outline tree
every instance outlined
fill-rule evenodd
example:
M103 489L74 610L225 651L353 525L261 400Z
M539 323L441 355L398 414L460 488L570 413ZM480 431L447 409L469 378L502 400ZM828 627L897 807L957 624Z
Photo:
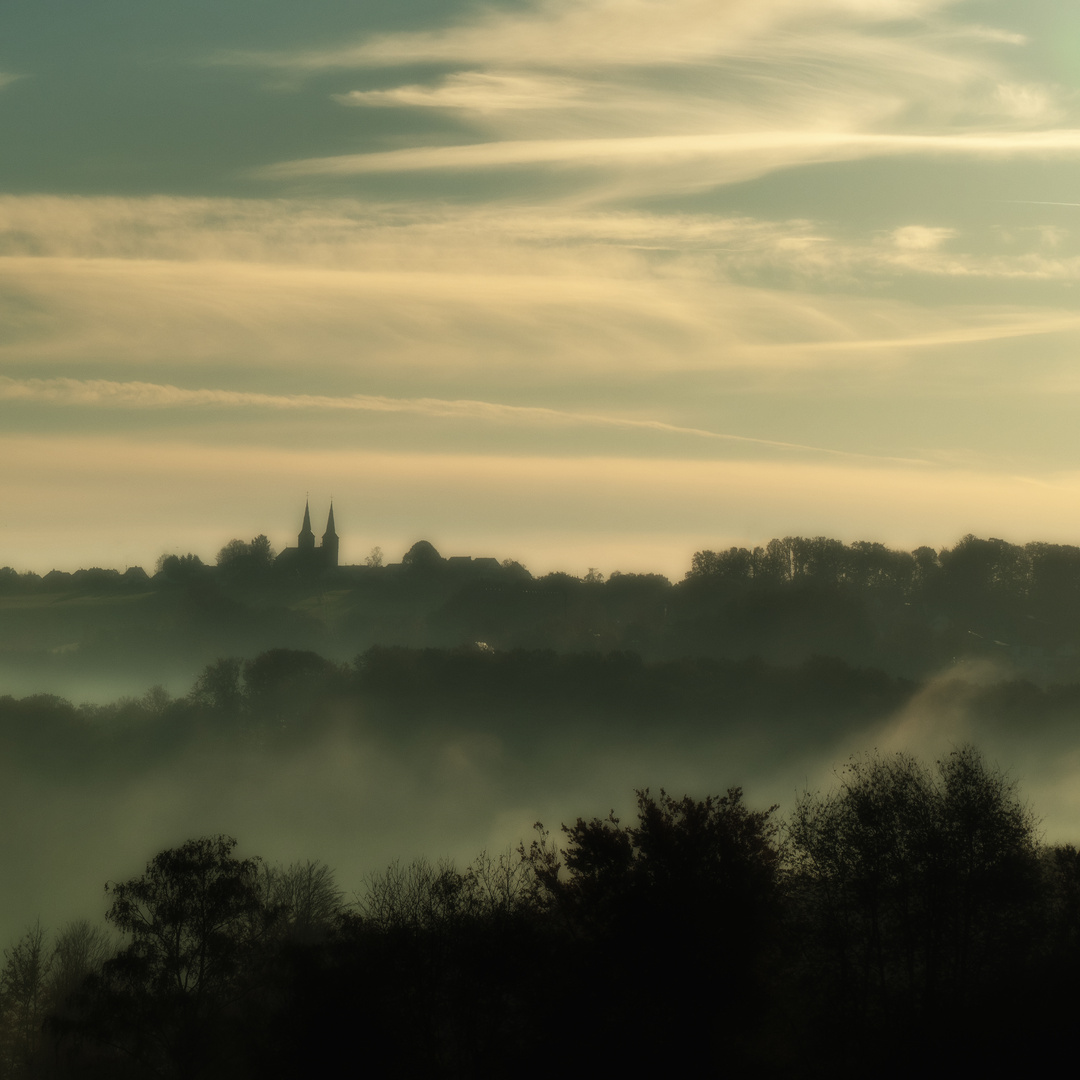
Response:
M728 551L719 553L708 550L699 551L693 554L691 568L684 576L688 580L703 578L722 578L732 582L749 583L755 577L755 556L748 549L732 547Z
M414 571L432 571L441 567L445 561L434 546L429 541L421 540L416 542L402 558L402 565Z
M18 572L8 566L0 567L0 595L7 594L14 594L20 591L22 580Z
M1015 782L987 766L974 748L963 747L937 763L933 771L905 754L854 759L844 768L838 792L807 795L798 802L791 823L793 886L803 901L810 932L818 951L814 978L831 982L830 1001L871 1024L900 1013L931 1019L946 1000L953 1007L971 1003L991 985L996 985L1029 946L1039 873L1035 820L1017 796Z
M139 702L146 713L155 718L163 716L168 709L172 699L168 691L159 684L148 689Z
M205 568L199 556L191 553L180 556L165 553L159 557L156 564L156 572L168 581L178 582L190 580L198 575Z
M374 1040L394 1047L394 1061L381 1070L408 1076L496 1076L506 1072L506 1063L533 1048L535 1023L562 988L546 978L546 969L553 959L552 942L539 934L525 885L530 870L512 851L495 858L483 853L462 873L447 860L435 864L423 859L407 865L392 863L385 872L370 876L357 900L357 916L344 922L344 939L362 947L348 993L369 995L347 1009L350 1020L370 1023Z
M637 791L638 823L624 827L615 815L562 827L569 843L555 860L542 837L525 855L533 864L547 901L576 909L577 917L589 922L619 920L642 901L651 909L695 908L707 921L737 919L745 936L745 920L770 901L778 870L777 825L771 820L776 807L763 811L750 811L742 804L742 790L734 787L723 796L675 799L662 790L658 799L647 790ZM568 874L558 874L563 863Z
M366 565L371 568L381 568L384 564L384 556L380 546L376 545L371 550L365 561Z
M141 971L148 994L184 998L197 1002L228 1000L242 990L240 978L247 955L272 919L259 886L260 859L239 860L232 856L237 840L223 835L188 841L180 847L162 852L149 862L143 877L105 886L113 901L105 918L131 939L121 957Z
M285 727L296 723L310 714L313 707L335 687L340 671L334 663L309 650L272 649L243 664L243 676L248 707L257 722Z
M250 548L251 561L256 570L269 569L274 562L275 552L269 540L263 533L251 539Z
M460 876L449 861L440 861L435 867L427 859L421 858L407 865L394 861L384 872L369 875L363 893L357 897L358 910L365 923L382 931L435 931L443 928L456 917L461 886Z
M224 835L191 840L150 860L142 877L105 885L112 902L105 918L128 938L126 945L86 981L54 1024L80 1075L83 1061L91 1062L95 1075L177 1075L183 1077L240 1075L243 1061L250 1052L243 1020L246 1012L258 1015L256 990L264 983L265 959L278 912L268 904L260 882L261 860L234 858L235 840Z
M294 940L304 942L314 941L327 934L342 911L343 892L336 885L333 869L323 863L308 861L303 863L297 862L286 868L264 868L262 878L265 902L269 910L277 912L279 925Z
M507 578L513 581L524 583L532 580L532 575L522 563L508 558L502 561L501 567Z
M406 866L396 862L390 864L385 872L369 876L364 892L357 897L357 905L362 919L369 925L384 931L440 931L469 922L489 924L494 920L515 918L529 909L531 868L528 860L508 851L494 858L484 850L463 873L456 870L450 861L441 861L435 866L422 858Z
M207 665L197 679L189 696L193 704L234 718L242 712L245 703L244 692L241 682L241 672L242 662L239 658L225 657Z
M250 555L250 545L244 541L239 539L233 539L220 549L216 558L217 567L227 570L237 570L246 565Z
M66 925L58 934L52 953L49 980L49 994L50 1008L55 1012L63 1007L65 1000L75 993L87 977L100 971L112 954L113 944L104 928L95 926L85 919L79 919Z
M567 846L559 849L540 825L540 837L520 853L535 877L534 902L569 934L560 961L567 966L566 983L578 989L567 1013L589 1019L573 1031L574 1054L591 1066L625 1053L615 1064L638 1072L670 1060L671 1047L678 1044L689 1059L723 1052L728 1063L736 1062L762 1011L758 1006L764 953L776 911L779 856L774 810L752 811L743 806L741 788L732 788L723 796L675 799L662 790L658 798L639 790L637 824L625 827L615 815L562 827ZM647 1008L627 1010L624 993L629 985L661 989L649 996Z
M272 567L275 553L267 537L261 534L248 542L236 538L227 544L218 552L216 561L218 568L235 577L254 577L265 573Z
M0 975L0 1062L3 1076L17 1076L29 1070L38 1045L48 1003L48 982L51 963L45 932L39 923L34 923L14 945L4 950L4 965Z

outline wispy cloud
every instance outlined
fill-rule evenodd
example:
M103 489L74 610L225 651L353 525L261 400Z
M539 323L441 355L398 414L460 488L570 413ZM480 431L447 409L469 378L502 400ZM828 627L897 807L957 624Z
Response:
M61 378L43 379L16 379L0 375L0 400L65 406L140 409L202 407L253 408L279 410L323 410L410 414L422 417L496 423L528 424L542 427L591 426L623 428L790 451L869 459L874 455L686 427L661 421L473 400L409 399L360 394L341 397L322 395L273 395L254 392L199 388L188 389L166 384ZM913 459L887 459L910 464L919 464Z
M957 230L949 228L919 226L902 226L893 232L893 241L900 249L921 251L937 249L941 244L957 235Z
M308 176L338 176L451 169L460 170L523 166L643 167L665 175L658 180L661 187L691 190L751 179L778 168L807 163L904 154L984 156L1043 155L1074 155L1080 152L1080 128L1048 131L929 135L880 134L819 130L744 131L691 135L515 141L511 140L450 146L419 147L390 151L306 159L280 163L261 170L263 177L285 179Z
M506 110L543 109L573 105L585 106L589 101L585 94L592 88L584 81L546 76L505 74L481 72L464 72L451 75L435 86L411 84L384 90L356 91L334 95L334 99L345 105L359 107L390 107L397 106L452 109L483 113Z
M2 89L19 79L20 75L13 74L0 71L0 89Z
M598 203L666 192L687 192L750 179L797 165L886 155L1074 153L1078 144L1073 103L1059 88L1018 76L1002 61L1002 53L1023 47L1022 35L952 20L949 0L879 3L845 0L544 0L513 8L481 9L463 22L435 31L390 34L324 49L232 59L302 72L428 64L456 69L430 80L335 94L336 101L352 106L444 109L474 128L478 138L455 145L433 144L281 162L261 172L265 178L338 177L401 171L586 167L603 175L576 179L580 196Z
M946 346L982 343L1027 337L1080 331L1080 315L1057 314L1050 317L1033 316L1028 311L1016 311L1010 319L1006 313L1000 313L998 319L988 320L981 325L957 326L931 333L877 338L861 338L849 341L809 342L801 343L797 349L808 354L821 351L832 353L852 352L868 353L880 350L914 350Z
M292 267L299 287L304 287L303 267L331 274L333 271L419 272L412 280L424 292L442 273L610 280L652 278L659 272L641 257L652 250L663 252L676 272L704 281L722 279L726 273L789 270L828 289L837 276L915 272L938 276L1074 281L1080 276L1071 233L1047 226L988 233L978 253L962 249L968 239L958 227L910 223L880 234L858 236L837 232L837 226L793 218L592 210L521 203L489 206L374 203L347 199L70 198L57 196L0 196L0 271L11 282L23 272L29 277L51 257L61 275L100 271L102 283L130 262L151 281L156 274L198 274L195 263L218 278L234 265L239 286L245 267L264 266L269 275L285 276ZM1080 205L1050 200L1013 200L1013 204L1063 208ZM671 264L670 253L677 252L684 258Z
M279 499L282 476L302 491L317 474L361 498L365 483L410 517L401 539L431 513L492 535L534 536L545 521L638 546L656 522L679 536L810 531L943 540L1019 518L1034 532L1074 495L1075 478L1050 495L985 463L1050 460L1071 438L1059 397L1069 389L1080 323L1072 293L1080 277L1080 221L1069 206L1068 170L1080 153L1080 97L1020 34L964 21L1000 8L946 0L513 0L480 1L416 15L417 32L326 38L327 47L218 59L251 65L238 77L278 80L273 91L247 98L254 121L238 135L229 106L214 118L213 139L244 136L243 171L224 179L209 157L178 179L189 190L236 190L249 198L0 196L0 407L41 438L0 434L4 500L37 529L43 490L58 491L89 515L128 504L131 473L146 497L159 498L149 529L178 512L161 506L185 483L189 508L204 505L207 480ZM94 174L130 190L146 132L126 113ZM53 177L57 155L30 146L24 173ZM202 88L188 106L237 92L237 72ZM107 428L127 433L108 444L65 437ZM754 185L753 179L820 162L801 176ZM975 466L943 478L944 452ZM320 18L305 22L304 40L319 42ZM1009 427L1016 400L1027 416Z
M1061 297L1029 309L993 302L916 304L886 290L914 276L958 280L1073 282L1080 279L1080 257L1069 235L1020 234L979 253L965 252L963 231L918 222L866 236L840 235L811 221L554 210L525 206L415 209L340 201L14 198L0 198L0 294L7 310L0 358L25 365L109 363L176 377L172 365L197 362L241 371L294 369L301 362L313 390L337 395L373 384L391 392L422 371L442 380L452 370L461 398L478 398L479 378L498 380L494 393L592 375L849 367L887 356L890 364L964 344L1076 332L1077 318Z
M224 60L311 70L425 62L514 61L549 67L587 63L655 65L699 61L719 56L742 57L765 41L785 40L785 30L805 36L825 35L839 26L884 24L923 19L950 5L950 0L729 0L722 5L710 0L564 0L540 0L517 10L482 9L469 21L437 31L405 32L378 36L349 45L290 52L230 54Z

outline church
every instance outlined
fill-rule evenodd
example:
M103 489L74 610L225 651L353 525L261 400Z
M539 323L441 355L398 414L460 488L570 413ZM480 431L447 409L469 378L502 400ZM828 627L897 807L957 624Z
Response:
M309 504L306 500L302 527L298 536L297 547L287 547L280 552L275 561L275 566L279 569L302 574L306 574L337 569L339 556L339 540L335 528L333 504L330 505L326 528L321 540L321 545L316 546L316 539L311 527Z

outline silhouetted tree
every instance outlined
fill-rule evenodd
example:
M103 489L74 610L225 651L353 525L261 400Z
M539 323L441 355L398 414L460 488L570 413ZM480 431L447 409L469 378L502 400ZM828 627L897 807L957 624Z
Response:
M191 840L180 847L160 853L148 864L143 877L105 886L113 901L105 918L131 939L124 952L127 958L138 961L144 968L150 993L179 994L197 1001L230 996L247 950L266 928L267 910L258 884L260 861L256 859L237 860L232 854L237 842L228 836Z
M306 650L272 649L243 664L243 675L248 705L259 720L283 726L293 725L308 715L320 698L333 690L340 670L336 665L315 653Z
M80 919L67 924L58 934L53 949L48 984L48 997L52 1011L63 1010L65 1001L75 993L88 976L100 971L115 949L107 930L84 919Z
M175 582L187 581L198 576L205 568L199 556L191 553L180 556L173 554L164 554L157 559L156 571L168 581Z
M268 569L272 564L275 557L275 552L269 540L263 533L251 539L250 548L251 558L254 566L261 569Z
M112 903L105 917L128 938L128 944L85 985L71 1019L60 1026L63 1032L104 1052L107 1048L144 1074L172 1071L183 1077L230 1075L240 1067L229 1062L243 1057L243 1031L236 1023L244 1002L258 986L263 946L277 917L260 886L260 860L234 858L235 839L219 836L193 840L152 858L142 877L105 886Z
M34 923L15 944L4 950L4 965L0 973L0 1075L11 1077L28 1075L41 1040L41 1031L48 1005L49 975L52 961L44 930L39 923Z
M619 1067L657 1067L678 1048L677 1062L700 1060L702 1054L723 1054L726 1062L739 1062L759 1020L760 961L776 912L779 859L773 810L752 811L743 806L741 789L732 788L725 796L676 800L662 791L657 799L646 790L638 792L638 821L625 827L615 815L563 827L567 846L558 849L539 825L540 837L521 852L535 878L535 902L555 920L565 924L574 944L566 950L567 981L574 989L573 1014L589 1018L568 1039L584 1062L599 1066L605 1057ZM652 995L646 1009L626 1010L622 992L630 985L670 988L693 987L693 992Z
M532 580L532 575L528 570L521 562L510 559L506 559L501 562L501 567L508 579L520 583L528 582Z
M22 581L17 571L8 566L0 567L0 595L5 594L14 594L21 591Z
M429 541L421 540L416 542L402 558L402 565L416 571L429 571L440 568L444 562L438 551Z
M216 561L218 568L234 578L253 578L264 574L272 568L275 553L267 537L261 534L247 542L235 538L219 550Z
M336 885L333 870L324 863L307 860L284 867L263 867L261 884L267 909L276 913L278 929L284 932L294 941L311 942L327 936L342 912L343 893Z
M986 765L976 750L966 746L938 762L933 772L907 755L855 759L844 768L839 790L827 796L807 795L798 802L790 824L796 894L802 898L809 936L819 951L810 974L830 1004L831 1018L846 1024L858 1017L870 1032L906 1016L909 1022L932 1025L941 1007L972 1008L991 986L1001 988L1036 940L1034 919L1039 875L1034 819L1016 794L1015 783Z
M244 693L241 681L241 660L234 657L222 658L207 666L198 677L189 695L189 699L197 706L230 716L238 716L244 707Z

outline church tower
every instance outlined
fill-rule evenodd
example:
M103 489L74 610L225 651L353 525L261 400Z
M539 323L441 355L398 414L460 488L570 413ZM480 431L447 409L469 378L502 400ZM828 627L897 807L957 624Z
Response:
M302 528L298 536L298 550L301 552L313 552L315 548L315 536L311 528L308 500L306 502Z
M322 537L321 549L326 567L336 569L338 565L338 557L339 539L335 530L334 514L333 505L331 500L326 529Z

